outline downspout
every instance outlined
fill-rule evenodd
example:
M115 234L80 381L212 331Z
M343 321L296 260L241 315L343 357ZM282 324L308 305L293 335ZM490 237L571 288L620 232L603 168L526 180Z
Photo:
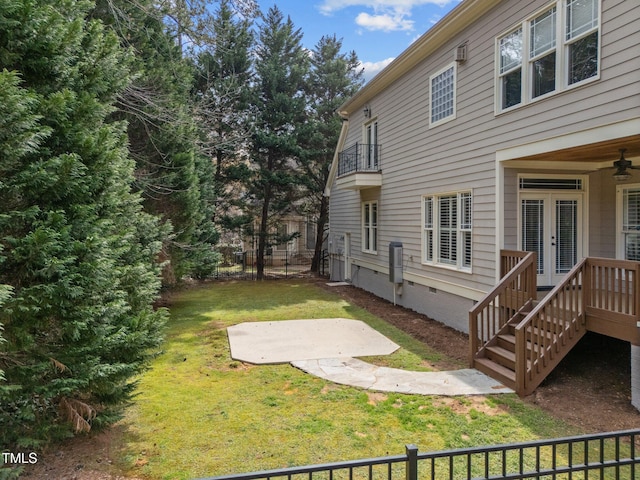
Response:
M341 112L342 120L342 127L332 162L327 182L324 191L323 195L326 197L330 197L331 191L331 187L335 181L337 174L339 163L339 156L340 152L344 149L344 143L345 145L348 130L349 122L348 118L345 118Z
M331 188L336 179L339 163L339 157L340 153L344 148L344 143L345 145L349 125L348 118L345 117L346 114L341 113L342 121L342 126L341 131L333 158L328 177L323 194L323 196L329 198L331 193ZM329 268L330 276L333 277L333 264L334 258L331 253L329 256ZM329 226L330 236L329 242L332 242L331 233L331 208L329 208ZM332 250L330 246L330 253Z

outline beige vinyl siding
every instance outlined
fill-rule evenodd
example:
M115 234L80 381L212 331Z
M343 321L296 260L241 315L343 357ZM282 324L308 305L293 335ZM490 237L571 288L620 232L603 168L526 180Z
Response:
M382 187L374 189L379 195L378 255L373 259L367 254L367 260L376 262L382 268L387 267L387 246L390 241L401 241L404 245L405 271L436 280L487 291L495 282L496 246L496 151L636 117L640 106L640 63L637 50L639 32L634 24L640 15L640 5L636 2L608 0L602 2L600 78L497 115L495 111L495 76L496 38L551 2L538 0L527 2L509 0L503 2L464 31L460 32L438 51L368 102L379 124L378 141L381 146ZM421 199L423 195L463 191L473 191L473 252L472 273L421 264L422 216ZM457 67L457 88L456 119L429 129L429 76L452 63L455 46L468 41L468 60ZM337 189L334 184L331 197L331 231L345 230L353 232L353 258L363 258L360 248L360 193ZM517 247L517 188L515 171L506 168L504 194L504 245L510 248ZM362 140L363 114L356 110L351 117L346 147Z
M617 184L612 176L612 170L600 170L602 171L591 173L589 180L589 208L590 256L610 258L616 258L616 206L615 201L605 201L604 198L615 198L615 193Z

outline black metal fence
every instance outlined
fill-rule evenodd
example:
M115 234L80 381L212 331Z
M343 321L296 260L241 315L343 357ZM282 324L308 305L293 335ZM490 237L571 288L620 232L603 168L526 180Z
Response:
M307 275L310 271L314 251L294 252L270 248L266 250L264 272L265 278L292 278ZM214 275L215 279L246 279L253 280L257 279L257 267L256 258L258 253L254 250L223 253L223 259L218 266ZM325 276L328 272L328 253L325 249L322 253L318 274Z
M629 480L640 479L640 429L503 445L423 453L419 453L416 445L408 445L404 455L377 458L233 475L213 477L204 480L269 480L279 478L290 480L394 480L438 480L442 479L459 480L464 479L495 480L542 479L565 480L614 479Z

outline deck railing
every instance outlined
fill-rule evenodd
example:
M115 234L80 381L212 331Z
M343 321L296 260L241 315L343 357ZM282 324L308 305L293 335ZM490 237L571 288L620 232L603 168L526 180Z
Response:
M640 477L640 430L627 430L554 439L461 449L419 453L416 445L406 445L406 454L401 455L302 467L295 467L242 474L219 476L201 480L416 480L448 480L468 479L485 480L510 479L591 478L634 479Z
M500 267L500 278L506 277L507 273L527 257L531 252L515 250L501 250Z
M640 279L640 262L589 257L587 261L587 267L583 289L588 329L640 345L640 330L637 325L640 315L640 296L638 290Z
M516 344L516 391L521 395L530 394L588 330L629 341L640 338L637 326L639 307L638 282L640 278L640 263L631 261L588 257L579 262L565 277L515 328Z
M501 253L501 271L506 271L502 279L495 288L486 294L469 312L470 354L470 360L473 365L473 359L516 313L528 302L536 296L536 254L532 252L523 252L504 250Z

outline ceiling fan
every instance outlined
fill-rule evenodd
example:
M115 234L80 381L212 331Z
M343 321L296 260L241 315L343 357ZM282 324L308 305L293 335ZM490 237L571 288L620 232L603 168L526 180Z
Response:
M627 180L632 176L626 169L640 169L640 167L633 166L631 161L626 159L623 154L626 152L626 148L619 149L620 153L620 159L614 161L613 168L617 168L613 176L615 180L619 181L623 181Z

